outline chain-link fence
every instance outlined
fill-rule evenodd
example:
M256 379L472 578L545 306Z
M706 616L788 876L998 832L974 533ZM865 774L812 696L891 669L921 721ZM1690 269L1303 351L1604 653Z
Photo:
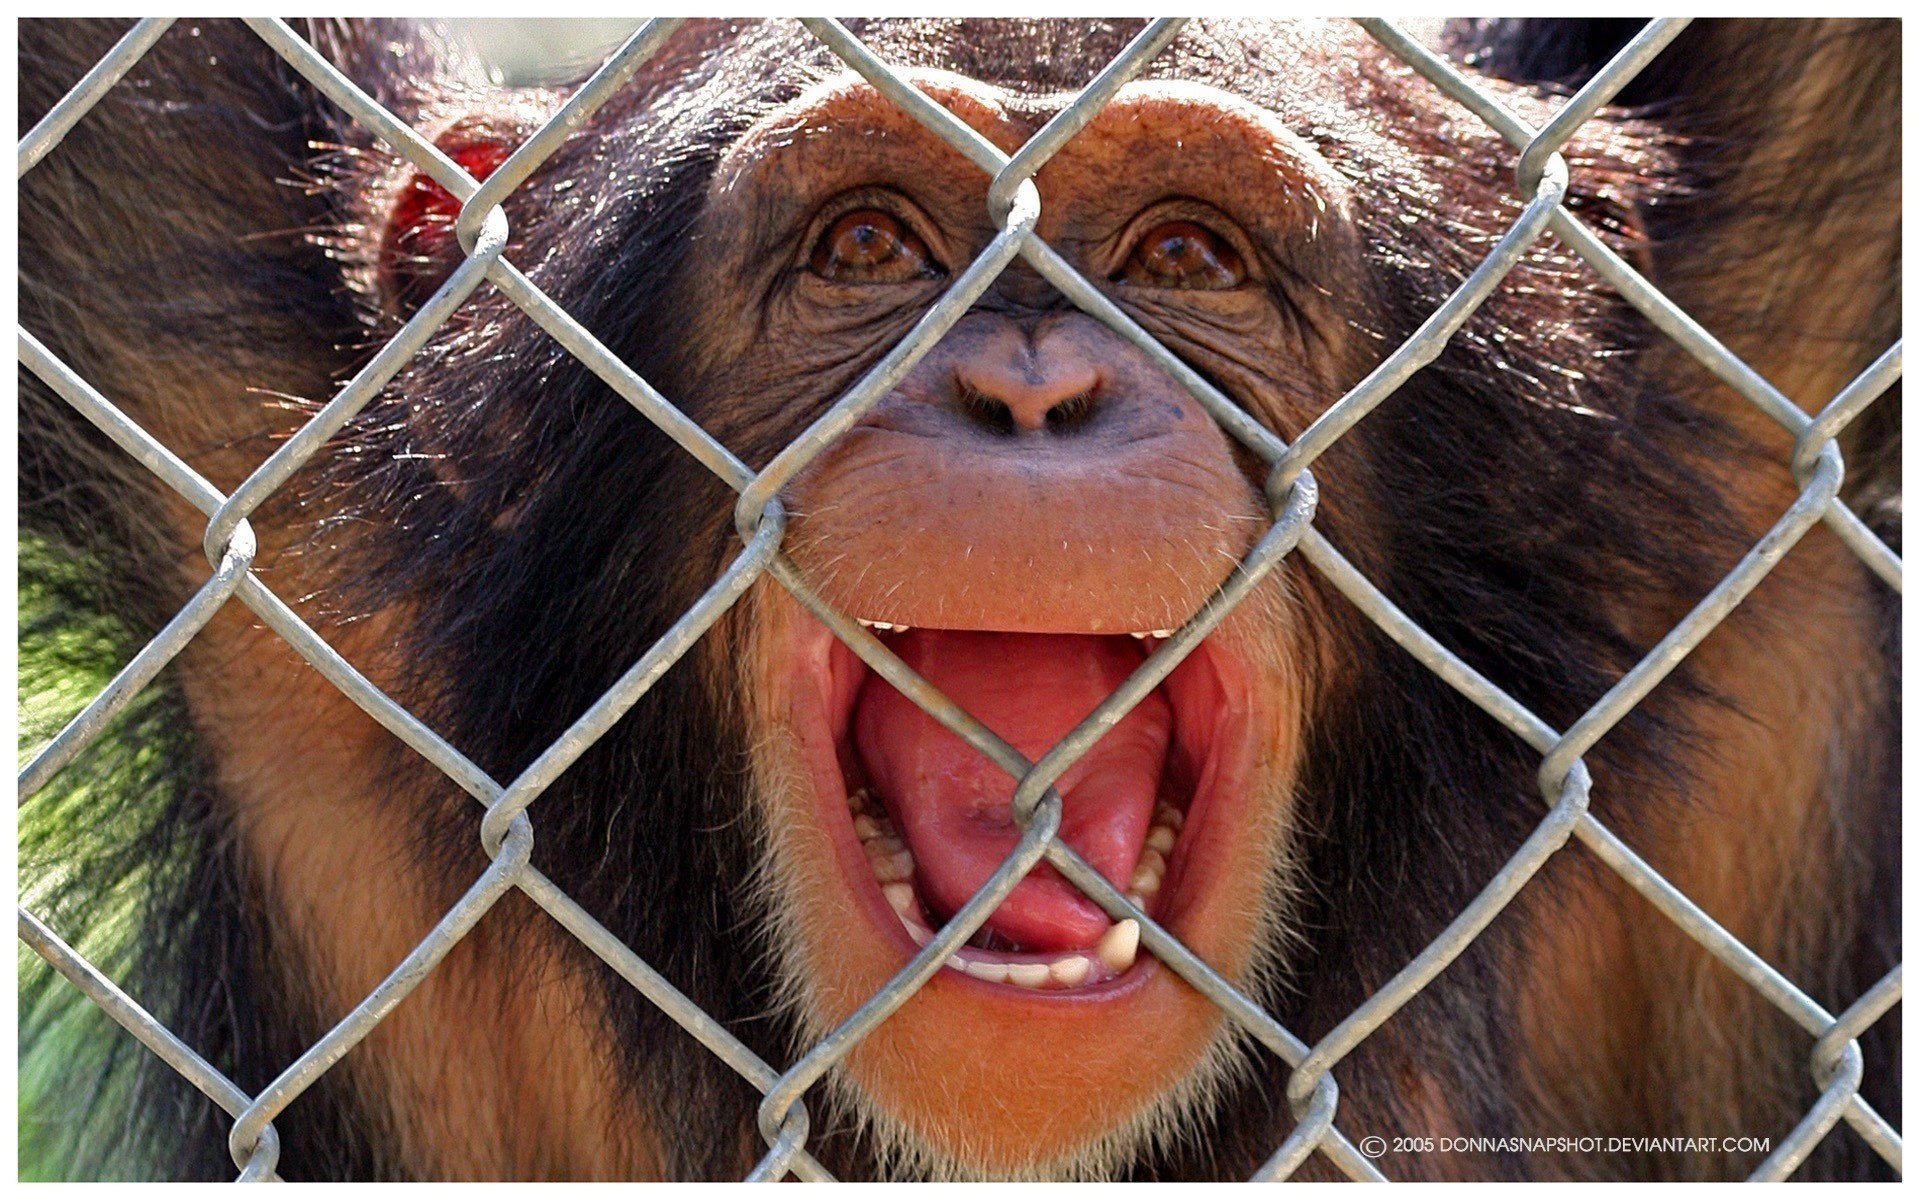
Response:
M325 677L484 806L478 832L492 864L373 992L255 1096L245 1093L22 906L19 935L151 1050L234 1117L228 1145L242 1181L275 1177L281 1147L272 1120L370 1033L510 889L519 889L763 1095L758 1122L768 1147L749 1179L830 1178L808 1151L807 1092L936 973L1038 862L1047 861L1114 918L1139 921L1143 946L1292 1069L1287 1092L1297 1123L1255 1177L1285 1179L1317 1151L1352 1178L1383 1178L1340 1131L1335 1066L1442 972L1568 840L1574 838L1812 1038L1808 1064L1821 1095L1752 1177L1784 1179L1842 1119L1898 1171L1901 1136L1861 1098L1861 1035L1901 998L1898 966L1838 1015L1828 1012L1663 878L1591 813L1585 755L1739 604L1814 524L1824 520L1889 587L1900 588L1900 560L1838 499L1843 467L1835 436L1901 375L1898 341L1812 418L1675 306L1563 207L1569 174L1559 149L1682 31L1684 20L1653 20L1538 130L1391 22L1362 21L1368 34L1513 144L1523 210L1465 281L1377 368L1287 444L1144 331L1034 233L1041 203L1033 175L1180 31L1181 19L1155 20L1011 158L904 79L834 20L807 20L806 28L858 74L992 177L988 203L998 234L899 344L757 474L653 389L502 257L509 233L501 202L645 63L678 23L657 19L638 31L482 184L370 97L279 20L249 22L276 54L392 149L464 202L456 227L466 258L438 290L333 398L231 493L224 495L21 329L21 363L208 518L203 544L213 572L192 599L19 774L20 795L30 795L71 760L235 596ZM1018 257L1078 307L1131 341L1183 385L1229 434L1265 463L1271 521L1262 537L1195 617L1156 648L1124 684L1036 763L1027 759L919 677L859 623L822 603L783 551L782 488L875 405ZM251 572L256 542L248 518L387 384L484 281L499 290L611 388L733 489L743 551L670 630L518 778L500 784L356 671ZM979 890L887 984L796 1061L781 1069L759 1058L529 863L536 830L529 807L764 574L771 575L879 674L1015 778L1019 844ZM1413 623L1312 527L1317 494L1310 465L1440 351L1548 229L1707 369L1797 437L1791 465L1801 493L1775 524L1650 652L1565 731L1553 728ZM1314 1045L1300 1039L1168 933L1059 839L1061 775L1172 671L1284 556L1297 551L1402 648L1539 753L1544 818L1490 882L1421 953ZM19 174L32 170L168 29L168 20L142 20L18 145Z

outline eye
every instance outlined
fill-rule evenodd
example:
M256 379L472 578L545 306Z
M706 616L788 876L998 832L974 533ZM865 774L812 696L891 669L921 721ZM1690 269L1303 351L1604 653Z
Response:
M1174 221L1155 226L1140 241L1116 278L1130 284L1177 289L1220 290L1232 288L1246 281L1246 270L1240 254L1225 239L1208 228L1189 221Z
M829 281L858 283L899 283L938 277L942 272L925 244L892 215L876 209L862 209L840 216L823 234L810 254L809 267L814 274Z

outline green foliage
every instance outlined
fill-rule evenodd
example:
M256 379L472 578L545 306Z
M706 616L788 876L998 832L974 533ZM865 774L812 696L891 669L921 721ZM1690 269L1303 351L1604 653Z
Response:
M165 798L164 744L132 735L152 713L153 703L137 701L90 749L19 809L20 889L23 901L108 974L118 979L133 957L134 911L147 876L135 859L139 836ZM23 944L19 953L20 1028L18 1146L22 1181L152 1176L124 1152L134 1057L147 1052ZM89 566L38 538L22 537L19 554L18 756L23 765L102 689L139 644L139 638L108 614L91 587Z

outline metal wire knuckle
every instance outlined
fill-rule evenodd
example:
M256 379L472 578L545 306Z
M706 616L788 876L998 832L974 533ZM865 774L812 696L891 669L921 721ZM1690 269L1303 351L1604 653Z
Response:
M245 1158L235 1162L241 1169L235 1183L270 1182L276 1179L275 1173L281 1153L281 1144L277 1130L269 1123L261 1129L259 1136Z
M503 207L497 203L480 210L472 199L464 203L456 223L456 231L460 245L470 259L478 259L490 262L499 260L511 236L510 225ZM479 213L478 219L470 221L469 215Z
M533 839L533 832L530 820L524 811L510 812L496 804L482 821L480 832L483 847L490 858L499 861L504 854L510 854L519 865L524 865L530 856ZM496 820L496 813L507 814Z
M1289 1095L1289 1106L1297 1123L1274 1153L1252 1176L1253 1182L1282 1182L1290 1178L1309 1156L1335 1134L1334 1123L1338 1111L1339 1095L1337 1083L1329 1073L1317 1075L1312 1087L1303 1100L1297 1102Z

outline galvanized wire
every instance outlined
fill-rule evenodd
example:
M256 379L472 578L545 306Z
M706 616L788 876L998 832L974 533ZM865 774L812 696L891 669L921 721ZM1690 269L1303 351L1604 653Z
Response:
M333 685L485 807L476 831L490 861L465 894L367 997L257 1095L246 1095L21 906L19 936L162 1059L234 1117L228 1146L243 1179L276 1178L280 1144L272 1119L359 1043L512 888L521 892L764 1096L757 1123L769 1147L748 1178L831 1178L810 1152L806 1093L931 978L1043 858L1113 917L1139 920L1145 948L1290 1069L1286 1093L1297 1123L1255 1176L1283 1180L1317 1152L1354 1179L1382 1177L1339 1131L1338 1065L1454 961L1568 841L1578 839L1676 925L1807 1032L1818 1099L1752 1176L1784 1179L1842 1119L1898 1171L1902 1139L1858 1094L1864 1066L1858 1038L1900 999L1898 966L1836 1018L1716 922L1592 816L1586 755L1711 633L1815 523L1823 521L1889 586L1900 588L1900 559L1838 499L1844 469L1835 437L1902 373L1898 342L1811 418L1627 265L1563 206L1570 179L1559 150L1684 29L1685 20L1654 20L1538 130L1389 21L1360 22L1383 46L1513 144L1521 211L1485 257L1418 329L1289 445L1153 338L1035 233L1042 204L1034 175L1179 34L1184 19L1155 20L1013 156L1005 154L830 19L803 23L833 55L990 176L986 207L998 233L904 338L757 473L628 367L508 261L504 201L647 62L679 22L653 20L632 37L484 182L477 182L430 141L375 101L281 21L255 18L248 24L274 52L383 144L463 201L455 226L465 257L445 282L341 390L229 494L222 494L22 329L19 361L208 519L203 545L213 572L188 603L22 771L18 789L25 798L71 762L232 597L237 597ZM823 603L782 549L787 523L780 490L886 395L1016 257L1025 260L1074 304L1120 334L1185 387L1227 433L1268 465L1269 528L1211 598L1087 718L1032 762L919 676L855 620ZM629 404L739 494L733 514L744 548L701 598L518 777L503 786L353 668L251 572L256 543L247 519L382 389L484 283L506 297ZM534 801L603 735L763 576L771 576L882 677L1013 776L1020 841L983 886L892 979L783 1071L763 1061L531 865ZM1319 494L1309 465L1430 363L1548 230L1590 265L1658 328L1798 439L1789 465L1801 492L1775 524L1657 645L1564 732L1553 728L1419 627L1311 526ZM1537 752L1545 816L1478 894L1418 955L1311 1046L1149 917L1058 838L1061 803L1054 784L1293 550L1413 657ZM169 22L140 22L18 145L18 174L32 170L159 39Z

